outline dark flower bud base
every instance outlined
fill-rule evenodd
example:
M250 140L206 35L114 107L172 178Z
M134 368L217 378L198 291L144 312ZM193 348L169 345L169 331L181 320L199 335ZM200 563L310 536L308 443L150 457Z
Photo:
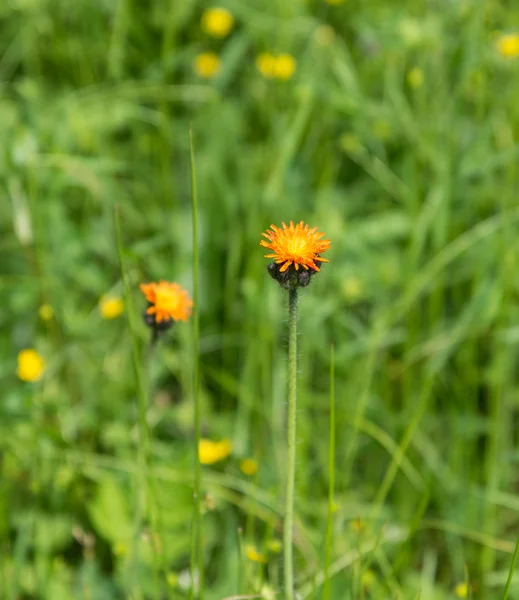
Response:
M290 265L284 272L280 270L282 265L277 264L273 262L268 265L267 269L272 278L279 282L281 287L287 290L296 289L299 287L305 287L309 284L311 279L317 272L312 269L306 270L302 267L296 271L294 265Z
M161 334L170 329L174 323L174 319L163 320L157 323L155 314L149 314L146 309L143 313L143 319L145 323L152 331L152 343L156 342ZM150 303L148 303L148 308L153 305Z

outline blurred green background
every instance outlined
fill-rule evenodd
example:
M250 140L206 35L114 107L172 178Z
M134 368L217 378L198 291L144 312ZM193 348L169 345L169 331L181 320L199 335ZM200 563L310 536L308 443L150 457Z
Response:
M194 132L199 194L202 435L213 442L230 441L233 452L203 469L205 599L257 593L267 600L282 587L281 535L285 457L286 357L286 293L268 276L259 235L273 223L304 220L331 239L330 262L300 295L299 388L296 521L296 580L302 598L322 598L329 482L330 352L335 345L336 461L331 546L330 599L402 599L503 598L518 530L518 265L519 7L515 0L333 0L226 1L219 5L189 0L6 0L0 4L0 389L0 598L29 600L188 598L191 592L190 556L194 460L192 322L175 325L146 362L149 334L140 316L146 302L137 285L142 281L175 280L193 292L189 144L189 126ZM153 390L147 411L152 481L143 487L136 386L114 225L114 206L119 206L126 269L133 292L131 310ZM36 349L32 376L16 370L22 349ZM511 584L509 598L519 597L519 579ZM204 13L216 5L229 13Z

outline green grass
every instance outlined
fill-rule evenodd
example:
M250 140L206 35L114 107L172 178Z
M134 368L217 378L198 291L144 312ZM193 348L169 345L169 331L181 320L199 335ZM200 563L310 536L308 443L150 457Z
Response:
M283 590L282 540L286 457L287 344L286 293L269 277L259 235L273 223L303 219L331 238L330 262L299 295L297 441L294 557L296 588L304 599L456 599L456 584L468 583L473 599L498 600L519 595L519 579L514 575L519 507L517 490L518 328L519 59L500 58L493 43L500 32L519 31L519 9L513 1L371 2L223 2L237 20L230 36L218 41L201 32L200 17L206 2L17 0L0 7L0 178L3 194L0 209L0 595L1 599L196 598L191 586L193 570L203 573L204 600ZM176 280L193 294L198 280L199 329L180 322L161 339L148 362L149 333L140 316L146 304L137 284L158 279ZM234 442L230 458L201 469L200 526L193 525L197 395L201 437ZM265 80L254 67L257 53L290 53L298 60L295 74L289 81ZM16 357L21 348L36 348L47 360L43 381L29 384L16 378ZM213 80L200 79L191 67L197 53L218 51L223 67ZM194 257L190 160L190 126L196 155L198 258ZM97 304L107 294L125 298L127 318L103 319ZM258 474L246 477L238 465L249 456L258 460ZM37 313L42 304L52 305L55 317L45 322ZM408 72L418 67L424 83L413 88ZM246 558L249 545L266 558L264 564ZM204 533L202 553L196 541L191 568L192 534ZM196 380L197 343L200 361L198 395Z

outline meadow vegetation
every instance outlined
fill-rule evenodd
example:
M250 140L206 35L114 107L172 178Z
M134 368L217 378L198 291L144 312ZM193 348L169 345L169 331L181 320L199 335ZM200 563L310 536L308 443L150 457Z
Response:
M320 273L299 293L297 430L294 537L295 585L299 598L330 600L443 600L470 597L487 600L519 597L519 578L512 578L519 519L518 465L519 221L519 4L514 0L277 0L226 0L217 5L191 0L10 0L0 4L0 388L0 597L7 600L283 598L283 523L286 464L287 350L287 294L268 274L261 233L274 224L304 221L332 240ZM153 345L142 315L148 304L138 285L163 280L177 282L194 297L194 263L199 269L196 318L178 322ZM198 257L194 257L189 127L193 131L198 197ZM196 440L195 395L199 400L201 494L194 503Z

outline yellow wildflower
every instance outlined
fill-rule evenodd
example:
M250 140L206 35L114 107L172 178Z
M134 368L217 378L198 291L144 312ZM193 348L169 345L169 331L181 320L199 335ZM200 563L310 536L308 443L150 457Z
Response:
M262 53L257 56L256 61L256 67L263 77L267 78L271 78L275 77L276 71L276 58L272 54L268 53Z
M234 23L234 19L230 11L224 8L216 7L207 10L202 14L201 25L203 30L210 35L217 38L224 38L229 34L233 27Z
M176 572L170 571L166 574L166 581L169 587L175 589L178 587L179 583L179 577Z
M205 52L200 54L195 58L194 69L198 76L208 79L217 75L221 67L221 60L217 54L213 52Z
M266 558L263 554L259 553L253 545L247 545L245 549L246 555L249 560L255 562L261 563L265 563L266 562Z
M378 120L374 122L372 128L372 132L374 136L383 141L387 140L391 134L391 127L390 123L384 120Z
M317 27L314 32L314 38L317 43L322 46L326 46L330 44L334 41L335 37L335 31L331 26L326 24L322 24Z
M214 442L208 439L201 439L199 443L198 453L199 455L199 460L201 464L209 465L223 460L231 454L232 448L232 444L229 440L225 439L219 442Z
M343 291L346 298L351 301L357 300L362 297L363 293L363 287L362 283L359 278L353 277L348 277L343 284Z
M269 551L270 552L276 554L280 553L282 549L282 544L280 540L275 538L272 539L267 542L267 547Z
M45 367L45 362L41 355L35 349L23 349L18 355L17 360L18 364L17 369L17 375L21 380L29 382L35 382L40 380L43 375Z
M499 54L504 58L515 58L519 57L519 34L515 33L511 33L500 36L496 41L496 48Z
M256 68L266 79L275 78L285 81L290 79L294 74L296 67L296 62L294 57L287 53L283 53L277 56L267 52L258 55L256 59Z
M278 56L275 61L275 68L274 70L276 78L285 81L290 79L293 75L295 71L296 67L296 62L293 56L289 54L285 53Z
M110 297L102 297L99 303L99 306L102 317L106 319L113 319L119 317L123 313L124 309L124 303L122 299L117 297Z
M424 74L422 70L417 67L413 67L415 68L410 69L407 75L407 81L410 87L417 89L423 85L424 81Z
M349 154L357 154L363 152L363 146L360 139L358 135L352 132L348 132L341 135L339 142L341 148Z
M370 587L376 580L376 575L374 571L370 569L367 569L367 570L363 572L361 577L361 581L364 587Z
M54 315L54 310L52 306L48 304L44 304L40 306L39 310L39 314L40 318L44 321L48 321L52 319Z
M455 585L455 593L458 598L467 598L469 595L470 588L466 582L461 582Z
M252 476L256 474L258 470L258 465L256 460L249 458L250 459L245 459L241 461L239 466L241 471L248 476Z
M113 553L117 556L121 557L126 555L128 551L127 543L126 545L123 541L119 541L114 544L113 549Z

